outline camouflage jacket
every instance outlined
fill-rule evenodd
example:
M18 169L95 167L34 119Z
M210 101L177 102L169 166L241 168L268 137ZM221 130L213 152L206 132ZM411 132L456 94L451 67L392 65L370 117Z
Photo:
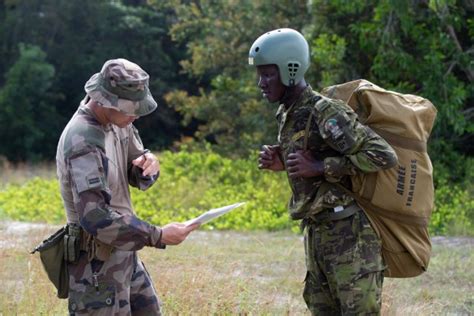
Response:
M276 115L279 129L278 140L281 150L280 157L285 166L288 155L304 148L305 138L307 138L307 147L313 158L324 162L324 175L310 178L288 178L292 192L292 196L289 204L289 211L293 219L301 219L318 213L324 209L329 209L339 206L345 206L353 202L353 198L346 194L333 183L337 182L350 189L350 181L349 176L359 172L373 172L394 166L397 160L396 154L387 142L379 136L368 127L361 124L353 110L342 101L327 98L315 92L308 86L302 93L294 104L287 108L284 104L280 105Z
M87 232L102 242L121 250L129 251L141 249L145 246L161 247L161 229L138 219L134 213L130 198L129 184L144 190L151 186L155 182L157 177L141 176L141 169L131 164L132 160L147 152L143 147L142 143L137 131L133 125L122 128L112 125L102 126L96 119L92 111L82 103L62 133L58 145L56 158L57 170L63 202L66 210L68 222L79 224Z

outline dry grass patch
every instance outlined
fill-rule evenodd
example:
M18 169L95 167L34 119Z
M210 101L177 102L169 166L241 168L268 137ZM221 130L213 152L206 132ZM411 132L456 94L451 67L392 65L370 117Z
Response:
M139 253L154 281L163 303L165 313L169 315L249 314L258 315L308 315L301 295L305 271L302 237L288 232L267 233L263 232L242 233L230 232L198 231L179 247L169 247L164 251L153 249L145 249ZM420 277L411 279L386 279L383 294L383 315L474 315L473 301L474 262L473 239L459 239L435 239L433 256L429 271ZM63 315L67 313L67 301L56 299L54 291L41 267L38 256L28 255L32 248L57 227L33 226L0 223L0 283L0 315Z
M56 177L56 166L54 162L28 163L22 162L14 164L15 163L10 162L3 157L0 156L0 189L7 184L21 184L26 182L30 180L34 177L39 177L45 179L51 179Z

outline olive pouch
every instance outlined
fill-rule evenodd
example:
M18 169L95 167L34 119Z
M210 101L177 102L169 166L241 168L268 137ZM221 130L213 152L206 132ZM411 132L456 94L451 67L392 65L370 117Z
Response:
M80 253L81 234L81 230L80 226L72 224L67 225L67 232L64 236L64 261L71 263L77 263Z
M34 249L31 253L40 252L40 257L43 267L47 274L49 279L53 283L57 290L57 294L58 298L68 298L69 282L69 277L67 269L67 264L64 258L64 237L67 231L67 226L65 226L46 239Z

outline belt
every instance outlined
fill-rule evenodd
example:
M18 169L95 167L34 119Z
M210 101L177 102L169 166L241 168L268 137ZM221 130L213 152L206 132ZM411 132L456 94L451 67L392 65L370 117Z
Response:
M319 223L327 221L333 221L342 219L350 216L361 210L360 206L354 202L346 206L339 206L333 209L326 209L321 212L314 215L309 216L309 220L315 223ZM341 211L337 209L342 208Z

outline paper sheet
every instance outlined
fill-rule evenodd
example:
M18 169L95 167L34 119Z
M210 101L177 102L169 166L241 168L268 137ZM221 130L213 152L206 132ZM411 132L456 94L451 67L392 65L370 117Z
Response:
M246 203L244 202L239 202L241 203L237 203L230 205L210 210L193 219L189 220L185 222L186 225L190 225L196 223L204 224L218 217L223 215L240 206Z

